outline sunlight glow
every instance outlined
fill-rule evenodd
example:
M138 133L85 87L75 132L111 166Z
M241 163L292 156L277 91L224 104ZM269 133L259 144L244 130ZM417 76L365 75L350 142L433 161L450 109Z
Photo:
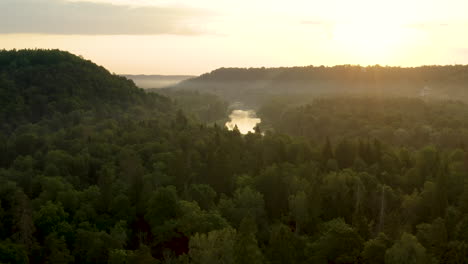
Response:
M333 31L333 40L338 47L346 53L353 54L365 61L374 60L387 61L388 57L395 53L399 52L399 48L410 42L411 37L408 30L401 27L388 24L389 25L367 22L369 23L352 23L336 25Z
M268 67L357 64L364 65L416 66L431 64L468 64L468 36L465 32L468 25L467 13L468 0L407 0L384 1L358 0L353 1L341 0L318 1L302 0L283 1L279 0L234 1L226 0L61 0L21 0L20 3L48 3L48 7L37 13L35 9L21 15L16 15L5 20L0 38L0 49L25 48L57 48L79 54L104 66L114 72L130 74L184 74L197 75L222 67ZM6 16L11 8L17 6L16 0L0 0L0 15ZM131 17L125 13L136 10L144 15ZM66 21L50 27L54 17ZM71 2L87 2L80 5L64 7ZM19 30L15 31L12 25L18 25ZM58 14L53 13L61 10L67 10ZM81 21L90 22L86 26Z

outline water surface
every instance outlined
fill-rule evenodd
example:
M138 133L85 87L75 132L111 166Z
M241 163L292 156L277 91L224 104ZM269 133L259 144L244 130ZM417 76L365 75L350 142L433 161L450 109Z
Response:
M233 130L236 125L241 133L243 134L247 134L249 132L254 132L254 128L257 124L261 123L261 119L256 117L255 111L251 110L233 110L229 116L230 120L225 124L226 126L229 130Z

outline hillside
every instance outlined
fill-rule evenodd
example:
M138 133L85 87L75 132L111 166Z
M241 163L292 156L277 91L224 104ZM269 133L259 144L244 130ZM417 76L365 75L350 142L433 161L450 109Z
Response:
M468 85L468 66L459 65L451 66L427 66L410 68L373 66L366 67L347 65L330 67L316 66L281 68L221 68L195 78L187 80L175 86L180 89L193 89L217 94L230 101L239 101L248 103L255 107L264 102L265 98L274 95L292 95L297 94L309 96L316 96L344 94L383 96L398 96L423 97L443 99L459 99L468 100L466 89Z
M58 113L64 115L81 111L98 111L103 115L118 115L137 104L150 104L156 108L163 109L169 107L168 99L155 95L149 96L141 89L136 87L132 81L120 76L109 73L106 69L72 54L60 51L38 50L17 50L8 51L2 50L0 54L0 110L0 129L7 130L28 122L34 123L46 118L50 118Z

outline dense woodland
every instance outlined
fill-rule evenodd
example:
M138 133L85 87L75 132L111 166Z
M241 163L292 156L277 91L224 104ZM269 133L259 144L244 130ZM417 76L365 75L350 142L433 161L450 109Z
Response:
M390 145L396 145L411 148L419 148L431 144L439 147L452 149L463 146L468 140L468 106L465 102L450 100L423 100L419 98L395 97L363 97L338 96L334 97L322 97L311 99L310 103L297 105L293 100L283 100L279 98L271 100L260 107L259 114L266 123L278 132L306 138L319 143L324 141L328 138L336 142L345 139L377 139Z
M180 104L162 95L146 93L125 78L114 75L90 62L66 52L39 50L0 51L0 263L314 263L465 263L468 252L468 151L465 146L468 108L464 103L447 101L427 102L419 99L370 97L327 98L315 101L306 106L286 105L273 101L260 112L274 129L241 135L238 130L229 131L221 125L208 125L195 113L183 113Z

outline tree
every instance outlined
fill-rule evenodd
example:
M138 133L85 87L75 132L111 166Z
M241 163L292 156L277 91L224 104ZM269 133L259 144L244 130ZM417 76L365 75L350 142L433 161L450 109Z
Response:
M353 213L360 206L361 197L366 191L361 181L353 171L347 170L337 172L331 172L324 176L321 189L322 204L329 206L324 212L326 219L332 219L338 217L345 217L350 220Z
M150 200L145 218L150 224L153 228L157 228L162 225L163 225L166 220L174 219L177 215L178 207L178 198L175 187L171 186L159 188L154 192Z
M34 242L34 238L33 235L36 230L33 221L32 210L29 199L22 191L17 191L15 196L17 204L15 210L15 226L14 231L16 232L13 237L17 243L24 245L26 249L31 249Z
M325 223L317 240L308 244L306 254L312 263L355 263L359 257L363 246L363 240L353 228L346 224L342 218L337 218Z
M365 242L364 247L362 254L363 259L365 263L370 263L368 264L377 263L384 263L386 250L391 246L391 242L388 238L384 233L379 233L376 238L369 240Z
M206 212L208 211L201 210L197 203L190 202L181 200L178 205L179 211L178 210L177 220L174 222L177 227L177 230L188 237L189 237L196 232L201 232L205 233L217 229L221 229L228 226L227 222L218 212L214 211Z
M66 243L64 237L58 237L56 233L51 233L53 234L48 235L45 240L45 244L48 250L48 254L46 262L51 264L60 263L66 264L67 263L71 263L74 261L74 257L71 255Z
M385 264L404 264L408 263L414 264L423 263L427 263L428 259L426 254L426 250L418 241L416 237L408 233L404 233L400 240L396 241L394 245L386 251L385 256Z
M141 245L139 249L137 250L132 254L128 257L128 263L149 264L157 264L158 262L157 260L152 257L150 250L151 249L144 245Z
M309 211L308 200L306 195L304 191L300 191L294 195L291 195L289 199L289 206L291 214L296 224L296 233L300 235L301 229L301 228L309 219Z
M244 218L241 223L235 242L234 247L234 255L235 263L240 264L246 263L257 264L264 262L264 258L260 249L258 246L257 240L255 235L256 231L255 221L251 218Z
M172 238L177 235L175 232L175 228L177 225L176 219L181 210L179 207L180 205L175 187L173 186L166 187L160 187L153 193L148 205L147 211L144 217L148 223L151 228L152 233L157 235L155 241L156 243L168 241Z
M334 159L334 157L332 147L328 136L327 138L326 136L326 140L324 145L322 148L322 160L323 164L326 164L330 159Z
M142 162L139 156L133 150L129 149L125 149L121 155L119 165L122 178L126 180L129 184L129 197L131 202L136 205L137 212L143 211L143 204L141 200L142 196L143 186L143 176L145 172Z
M122 249L126 246L128 237L127 235L126 224L126 222L122 220L116 223L114 227L110 230L110 236L111 236L116 248L121 249Z
M40 210L34 215L34 221L40 233L45 236L57 230L60 223L66 221L68 214L64 211L62 206L59 204L55 204L49 200L45 205L41 206Z
M274 165L266 168L255 180L255 186L257 189L263 196L265 203L265 207L269 216L273 218L277 218L287 213L288 209L288 197L287 190L284 188L285 184L285 178L283 174L284 168Z
M234 196L232 200L225 199L221 199L218 207L223 214L225 216L232 222L234 226L239 226L241 222L244 218L250 217L256 222L254 223L259 223L265 216L264 204L263 195L249 187L245 187L235 190Z
M90 231L82 229L78 229L76 232L76 240L75 240L73 253L76 263L107 263L109 256L109 252L113 247L113 243L112 237L108 234L102 231L98 232L94 231Z
M209 185L203 184L193 184L189 186L187 196L188 196L190 200L196 201L201 208L205 210L208 210L214 207L214 200L217 194Z
M25 264L29 263L28 257L26 252L23 247L19 246L21 245L14 244L7 240L8 241L1 241L0 244L0 263L10 263L21 264Z
M416 226L417 231L416 236L419 242L427 249L428 253L433 254L431 255L437 256L441 255L444 249L448 242L448 236L447 231L445 226L445 222L442 218L438 218L431 223L432 224L423 223Z
M273 264L277 264L298 263L305 259L304 253L303 249L305 245L302 240L297 237L288 227L282 224L275 224L272 228L266 251L266 256L269 262Z
M189 256L194 264L234 264L234 244L236 237L236 231L230 227L224 229L212 231L206 234L202 234L198 233L191 237L189 244Z
M355 158L356 151L352 143L345 139L340 142L336 147L335 152L335 159L337 160L339 167L343 169L345 168L349 168L353 165Z

